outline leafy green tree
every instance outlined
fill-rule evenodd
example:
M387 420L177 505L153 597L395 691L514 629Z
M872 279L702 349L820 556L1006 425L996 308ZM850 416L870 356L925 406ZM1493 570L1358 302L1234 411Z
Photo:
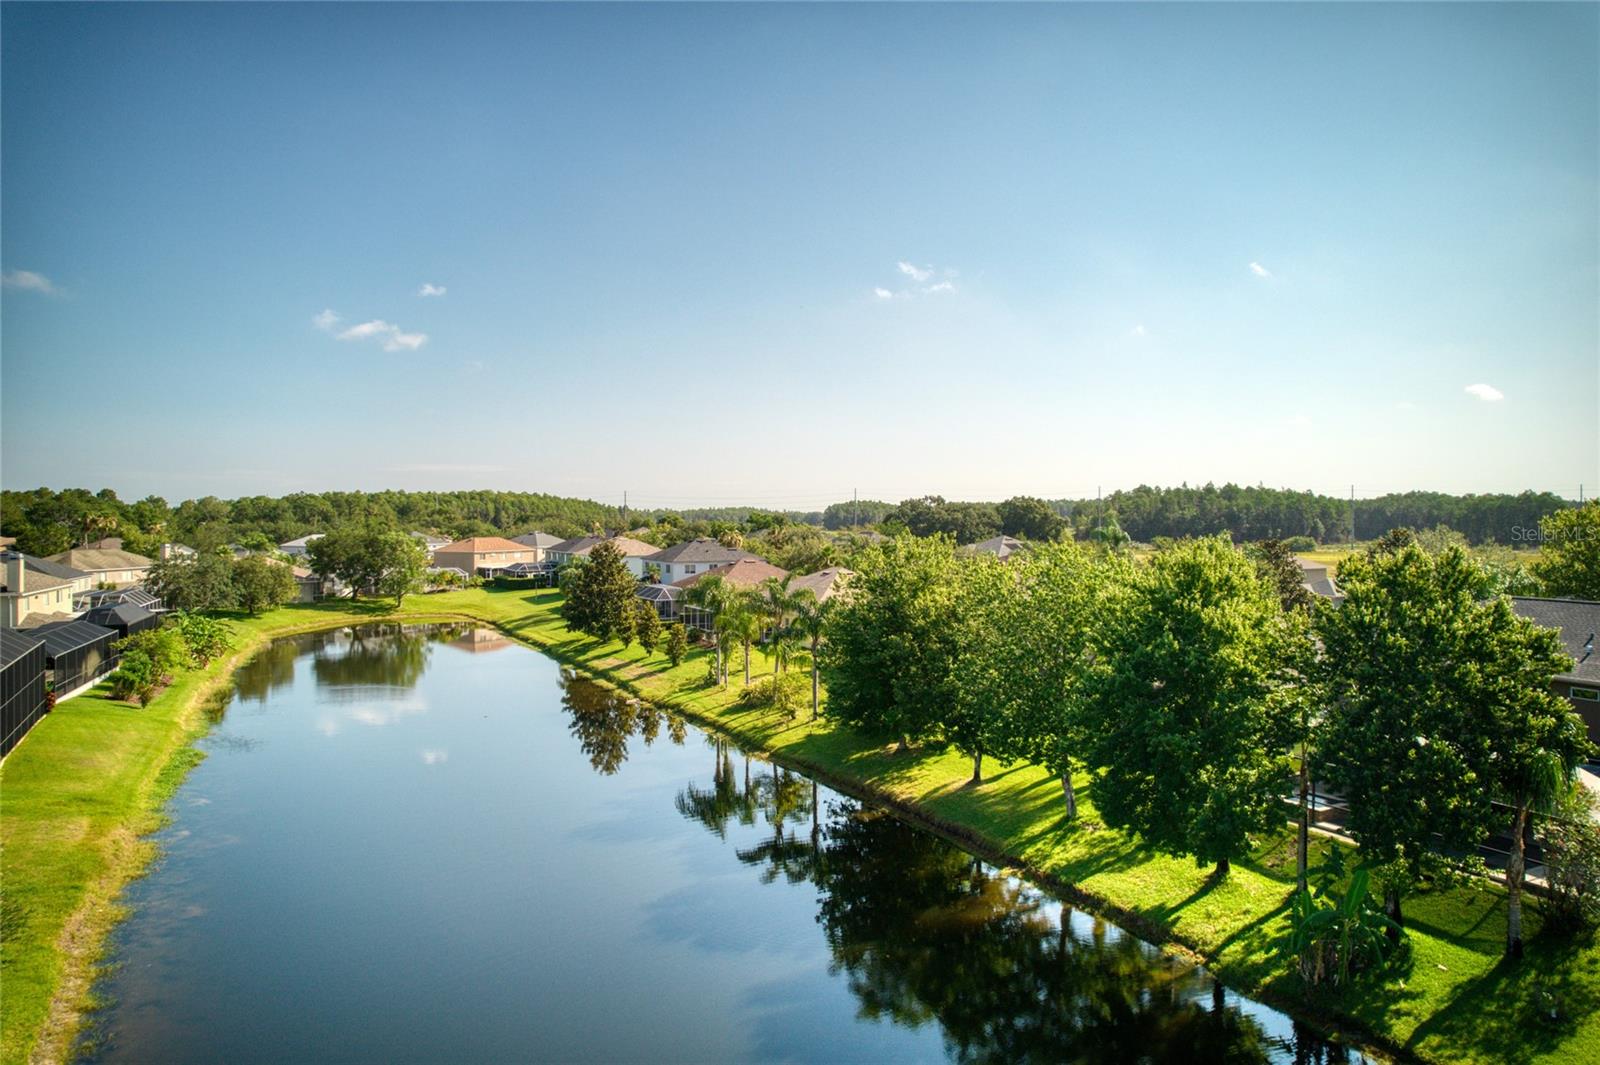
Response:
M941 536L922 538L904 535L865 550L858 561L849 597L835 609L825 631L830 653L823 659L822 676L829 692L830 714L849 726L899 739L901 744L936 733L954 695L951 674L960 646L954 623L957 563L951 539Z
M1560 724L1527 690L1549 682L1549 658L1542 658L1529 626L1502 600L1483 600L1485 574L1457 547L1432 555L1400 535L1383 549L1345 559L1340 569L1343 605L1317 607L1314 629L1323 649L1318 670L1325 717L1318 734L1322 778L1350 800L1349 831L1381 873L1386 913L1400 926L1402 894L1421 877L1444 868L1438 849L1468 854L1492 831L1502 827L1491 803L1498 788L1507 794L1527 784L1541 745L1559 740ZM1509 758L1506 773L1497 763Z
M1006 535L1043 543L1057 539L1067 527L1067 523L1048 502L1034 497L1017 496L998 504L996 508L1001 522L1001 531Z
M620 637L627 631L631 640L634 603L637 597L637 582L628 570L620 550L608 540L591 549L587 563L578 571L563 602L562 611L569 629L583 632L602 640Z
M1600 601L1600 498L1579 507L1562 509L1543 517L1540 523L1542 545L1539 558L1533 565L1534 574L1543 582L1547 595Z
M783 578L771 577L763 581L756 591L758 604L766 613L769 637L769 649L773 658L774 676L781 671L797 643L794 634L789 631L789 622L802 605L799 593L791 588L792 574L786 574Z
M1548 817L1541 819L1537 831L1546 864L1548 892L1543 909L1544 928L1578 933L1600 925L1600 804L1583 783L1573 782L1559 796Z
M270 558L258 555L250 555L239 559L233 563L232 582L239 606L252 615L294 601L298 593L297 585L290 567Z
M651 604L636 597L634 601L636 618L634 627L637 639L646 656L653 655L663 636L663 626L659 615Z
M667 627L665 651L672 666L676 667L681 664L688 651L688 641L686 628L682 622L675 622Z
M1182 542L1154 556L1145 567L1123 570L1123 587L1095 633L1095 664L1083 682L1083 712L1089 759L1099 770L1092 784L1096 804L1107 823L1134 830L1157 849L1215 863L1220 875L1249 848L1249 837L1282 822L1281 795L1291 767L1284 746L1291 730L1287 692L1295 631L1271 587L1258 576L1254 566L1223 537Z
M215 552L204 552L193 558L172 557L154 562L146 579L146 586L170 608L191 611L218 611L232 609L239 603L234 581L234 561L231 555Z
M962 649L956 664L957 701L993 714L997 722L996 753L1008 758L1026 758L1060 778L1068 817L1078 814L1072 776L1084 755L1080 683L1086 672L1093 634L1107 610L1104 601L1114 587L1125 563L1069 543L1045 545L1026 557L1007 562L998 572L1010 575L1010 583L996 586L997 600L981 612L977 630Z
M1304 573L1286 541L1270 538L1257 542L1253 547L1252 554L1261 575L1276 590L1280 603L1285 611L1296 610L1309 613L1315 596L1305 585Z
M1515 810L1512 832L1513 848L1507 871L1508 888L1507 955L1519 959L1522 954L1522 898L1525 869L1525 840L1530 812L1547 813L1571 785L1578 764L1592 751L1584 722L1550 686L1554 676L1572 669L1572 659L1564 652L1558 631L1537 626L1516 614L1503 596L1485 607L1487 634L1496 646L1476 681L1488 690L1481 695L1490 715L1492 784L1499 799Z
M391 530L372 536L367 549L373 554L373 568L377 575L373 586L379 595L395 597L397 607L401 605L405 595L422 590L429 559L426 549L419 540L403 532Z
M940 732L973 762L972 785L981 784L983 756L1003 751L1008 730L1006 716L1011 707L990 697L991 677L983 672L988 664L982 649L993 650L993 643L1015 639L1018 634L1002 630L999 618L1010 616L1009 606L1018 594L1015 575L1006 564L991 555L981 554L956 569L953 604L946 623L958 650L951 664L949 689L952 696L941 715Z
M231 648L233 644L231 630L224 621L198 614L178 612L172 616L172 622L187 648L190 660L195 667L202 668Z

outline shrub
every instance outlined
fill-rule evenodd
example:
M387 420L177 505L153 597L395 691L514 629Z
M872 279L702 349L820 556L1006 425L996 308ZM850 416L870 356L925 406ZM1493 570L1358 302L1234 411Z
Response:
M687 654L688 646L688 639L685 627L682 622L676 622L668 626L665 651L671 663L675 667L679 665Z
M1291 552L1306 552L1315 550L1317 546L1315 539L1310 536L1300 535L1285 538L1285 544Z
M776 676L768 676L752 683L749 687L742 689L739 695L739 701L742 706L752 709L771 707L780 711L789 717L794 717L801 705L809 699L809 678L797 671Z
M176 626L163 626L138 632L113 644L114 649L121 651L125 656L131 652L140 652L148 659L154 672L155 683L160 683L184 667L191 661L189 649Z
M123 653L117 670L109 676L112 698L123 700L137 699L141 707L148 706L157 686L159 675L150 656L141 650L131 649Z
M1330 982L1336 986L1347 984L1353 974L1381 962L1392 944L1387 934L1399 927L1380 910L1368 893L1369 875L1366 869L1357 869L1342 895L1323 888L1314 895L1308 890L1300 890L1291 898L1290 933L1284 952L1294 959L1299 973L1309 985ZM1332 853L1339 854L1341 848L1335 847Z
M228 626L219 620L201 615L180 612L174 615L174 626L185 644L191 661L198 668L202 668L232 647L233 643Z
M1575 931L1600 926L1600 824L1595 823L1596 800L1584 786L1575 783L1568 793L1558 800L1548 817L1543 819L1537 831L1548 871L1548 893L1544 908L1546 925L1568 931Z

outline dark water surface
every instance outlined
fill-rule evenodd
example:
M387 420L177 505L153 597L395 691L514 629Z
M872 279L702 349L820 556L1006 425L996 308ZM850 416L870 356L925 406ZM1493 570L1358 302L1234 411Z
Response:
M204 743L209 756L176 795L159 864L129 891L133 914L117 933L91 1057L108 1062L819 1061L1345 1062L1347 1058L1280 1014L1215 986L1210 977L915 828L717 742L691 725L564 674L555 661L480 630L362 628L277 642L244 668L224 719Z

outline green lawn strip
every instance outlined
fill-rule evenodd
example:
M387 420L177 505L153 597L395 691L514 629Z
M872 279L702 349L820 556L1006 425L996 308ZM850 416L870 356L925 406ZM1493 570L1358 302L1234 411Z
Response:
M739 706L742 658L734 651L728 690L705 685L708 652L697 650L675 669L661 656L567 632L558 614L559 593L485 589L409 598L403 610L343 603L286 608L240 623L240 648L232 663L270 637L362 621L476 618L646 699L672 707L851 793L887 801L922 822L1077 897L1148 938L1189 949L1233 987L1352 1029L1353 1038L1392 1046L1436 1062L1600 1061L1600 947L1533 935L1521 965L1501 963L1505 893L1492 887L1425 892L1408 900L1409 958L1393 973L1367 980L1343 996L1306 996L1276 956L1294 871L1288 830L1267 840L1220 885L1194 863L1158 855L1124 833L1103 827L1081 791L1078 822L1063 821L1060 783L1030 765L988 765L982 786L967 786L971 762L952 751L920 749L898 754L824 721L810 723L808 705L796 721ZM203 726L204 716L177 684L143 712L91 696L79 711L113 727L68 728L70 702L48 717L0 770L0 836L6 847L5 995L0 999L5 1063L25 1060L61 974L60 931L95 879L107 877L111 832L146 831L156 823L155 784L163 768ZM12 942L12 889L16 881L24 936ZM757 651L751 676L769 675L772 663ZM104 760L104 775L74 772L85 761ZM156 740L124 721L142 714ZM232 664L219 662L207 674L220 678ZM1537 906L1528 914L1529 930L1538 928Z

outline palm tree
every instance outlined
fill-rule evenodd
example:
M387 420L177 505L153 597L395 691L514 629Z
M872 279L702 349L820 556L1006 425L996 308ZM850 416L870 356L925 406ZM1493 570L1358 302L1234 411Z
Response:
M686 599L689 603L712 615L713 639L716 658L716 672L722 683L726 685L726 665L723 653L723 642L717 620L730 606L735 594L735 589L727 583L720 574L709 574L696 581L689 589Z
M1512 836L1512 850L1507 869L1508 897L1506 953L1510 958L1521 958L1523 951L1521 930L1522 920L1522 896L1525 868L1525 840L1530 812L1548 812L1564 789L1571 786L1577 763L1547 749L1541 748L1532 752L1507 797L1516 810Z
M727 632L742 643L744 662L744 687L750 687L750 655L752 643L759 639L765 627L766 615L755 596L747 592L736 599L733 605L719 617L726 619Z
M781 578L771 577L763 581L757 593L761 605L765 610L771 622L771 647L773 658L775 679L780 672L794 646L793 638L787 631L787 620L801 607L801 592L789 590L793 574L787 574Z
M818 600L815 594L808 589L804 589L799 593L794 628L807 641L811 657L812 703L812 720L817 717L819 702L819 687L818 658L821 645L834 600Z

